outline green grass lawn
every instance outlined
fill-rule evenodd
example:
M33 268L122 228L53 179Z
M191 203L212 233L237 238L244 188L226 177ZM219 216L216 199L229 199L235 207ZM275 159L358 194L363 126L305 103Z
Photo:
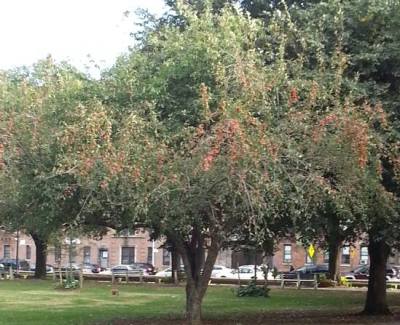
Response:
M159 286L150 284L140 285L119 285L119 296L111 296L111 285L91 282L85 282L85 287L80 290L55 290L52 281L24 280L16 281L0 281L0 324L15 325L38 325L93 324L99 321L120 318L142 319L149 318L182 317L184 308L184 287ZM272 289L270 298L237 298L230 287L210 287L203 305L204 316L208 318L221 319L235 315L255 313L262 313L270 311L297 310L341 311L345 312L361 310L365 296L365 292L353 291L302 290L288 289ZM390 303L398 309L400 305L400 294L389 294Z

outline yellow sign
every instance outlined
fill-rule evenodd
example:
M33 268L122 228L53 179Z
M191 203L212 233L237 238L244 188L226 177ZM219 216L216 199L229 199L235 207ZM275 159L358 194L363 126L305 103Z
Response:
M311 258L313 258L313 257L315 253L315 249L313 245L311 244L308 249L308 253Z

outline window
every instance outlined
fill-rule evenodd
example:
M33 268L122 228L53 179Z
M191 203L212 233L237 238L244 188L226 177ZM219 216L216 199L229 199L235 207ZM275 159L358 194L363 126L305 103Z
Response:
M133 247L122 247L121 250L121 264L130 265L128 264L133 264L135 261L135 248Z
M286 263L291 263L292 261L292 248L291 244L285 244L284 247L283 262Z
M361 246L360 249L360 264L366 265L367 264L368 264L369 255L368 252L368 247L366 246Z
M100 248L98 252L98 262L100 266L101 267L105 268L109 267L109 253L107 248Z
M91 260L91 247L89 246L85 246L83 249L83 262L87 264L90 264Z
M342 249L341 264L350 264L350 246L343 246Z
M170 252L166 249L164 247L163 252L163 265L166 266L170 266L171 263Z
M26 260L30 260L31 258L31 247L30 245L26 245Z
M324 263L328 264L329 262L329 251L325 251L324 254Z
M61 261L61 256L62 254L61 247L62 246L58 245L54 247L54 253L55 263L60 263Z
M11 249L10 245L4 245L3 249L4 249L3 253L3 257L6 258L11 258Z
M117 232L114 236L117 237L133 237L139 234L139 231L126 228Z
M147 254L147 263L152 264L153 264L153 249L152 247L148 247Z

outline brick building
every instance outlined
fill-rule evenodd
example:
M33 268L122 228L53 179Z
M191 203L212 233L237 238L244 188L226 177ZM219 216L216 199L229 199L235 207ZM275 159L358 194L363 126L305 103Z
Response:
M272 259L272 264L280 271L289 271L291 266L296 269L306 264L324 264L329 262L329 256L328 252L321 249L316 248L313 258L310 257L305 246L295 241L288 239L280 242ZM350 245L343 245L339 252L338 260L341 273L342 272L348 272L361 265L365 264L369 264L368 250L367 245L361 242Z
M118 264L129 264L135 262L145 262L152 263L158 269L163 269L171 265L171 253L162 246L162 241L151 241L148 232L139 230L132 233L126 231L118 234L111 229L101 240L83 237L70 239L65 238L57 245L49 247L47 263L54 265L67 265L69 260L70 245L72 245L72 262L78 264L87 263L98 264L104 267L111 267ZM310 263L321 264L328 262L328 253L317 248L312 260L305 247L293 240L287 239L279 242L275 255L264 259L261 255L254 256L254 253L245 251L235 252L224 250L220 252L216 264L232 267L237 267L238 265L251 264L256 260L257 264L266 263L274 266L280 271L289 271L291 267L297 268ZM17 240L19 244L18 256L22 260L26 260L32 264L35 264L35 244L29 236L21 233L17 239L17 233L10 233L0 230L0 258L16 258L17 252ZM364 243L360 242L353 245L344 245L339 252L339 262L341 272L347 272L360 265L369 263L368 249ZM389 262L393 264L400 264L400 256L397 254L390 257Z
M151 263L159 270L169 267L171 263L171 255L168 249L164 248L161 241L151 241L147 231L139 230L134 232L126 231L117 234L115 231L110 229L108 233L100 239L88 238L83 237L75 238L64 238L57 244L48 247L47 263L53 265L68 265L70 253L72 262L79 264L85 263L98 264L106 268L121 264L130 264L136 262L144 262ZM15 259L17 255L17 242L19 243L18 248L18 255L20 260L25 260L32 264L35 263L36 255L35 244L31 237L25 234L10 233L0 230L0 258L11 258ZM231 265L231 256L230 251L221 251L218 258L217 264Z
M162 242L156 241L151 241L147 232L143 231L137 231L133 233L125 232L118 234L111 229L101 240L82 237L69 239L65 238L59 243L48 248L48 252L47 263L54 265L68 265L70 252L72 262L79 264L85 263L98 264L104 267L110 267L119 264L129 264L135 262L146 262L153 263L156 267L161 269L170 265L170 254L167 249L160 247ZM17 242L19 242L18 258L34 264L36 258L35 245L31 237L21 233L18 239L16 233L11 234L0 230L0 258L16 258L17 252Z

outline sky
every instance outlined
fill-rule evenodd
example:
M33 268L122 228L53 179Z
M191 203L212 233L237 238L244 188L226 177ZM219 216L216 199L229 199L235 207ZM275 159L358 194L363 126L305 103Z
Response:
M134 13L139 8L146 8L152 13L158 15L165 11L164 0L0 0L0 69L7 69L31 64L50 55L57 61L66 60L82 70L92 60L102 68L106 68L112 65L119 54L127 51L129 45L133 45L133 39L129 34L135 30L135 24L138 20ZM123 13L127 11L131 13L127 16Z

